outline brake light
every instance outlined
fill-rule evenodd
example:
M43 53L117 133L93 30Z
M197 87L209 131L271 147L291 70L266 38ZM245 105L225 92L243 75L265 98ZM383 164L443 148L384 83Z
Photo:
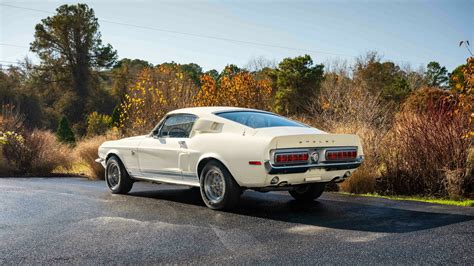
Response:
M331 151L327 151L326 154L326 160L352 160L356 159L357 155L357 150L335 150Z
M275 162L278 163L282 164L289 163L300 163L307 162L309 158L309 156L307 152L299 152L297 153L289 153L277 154L275 157Z

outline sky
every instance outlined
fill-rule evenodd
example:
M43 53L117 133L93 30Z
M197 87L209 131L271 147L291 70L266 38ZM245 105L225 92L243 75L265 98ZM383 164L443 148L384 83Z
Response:
M154 64L173 61L179 63L197 63L205 70L214 69L221 70L226 64L246 65L251 59L261 57L277 62L284 58L310 54L316 64L344 60L353 61L355 57L363 55L370 51L377 51L384 59L415 68L426 65L429 61L438 61L450 71L465 61L469 54L465 48L457 46L461 40L469 40L474 51L474 0L434 1L409 0L401 1L363 0L345 1L341 0L329 1L201 1L102 0L98 1L81 1L94 9L99 21L103 42L112 44L120 58L136 58L146 60ZM27 56L37 63L36 55L28 51L29 43L33 41L34 27L42 19L53 14L58 5L76 3L69 1L16 1L0 0L0 64L9 64L5 61L17 62Z

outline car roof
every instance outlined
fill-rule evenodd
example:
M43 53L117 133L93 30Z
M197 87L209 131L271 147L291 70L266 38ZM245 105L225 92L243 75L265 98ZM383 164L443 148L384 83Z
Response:
M237 111L251 111L266 112L260 110L245 108L238 107L218 106L208 106L204 107L194 107L178 109L170 112L167 114L176 114L180 113L193 114L199 116L208 116L213 114L214 113L218 112Z

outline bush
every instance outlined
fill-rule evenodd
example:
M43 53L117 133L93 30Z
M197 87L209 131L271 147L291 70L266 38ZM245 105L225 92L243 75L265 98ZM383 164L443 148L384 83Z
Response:
M59 143L53 133L46 131L35 130L23 136L12 132L3 133L2 158L2 168L0 171L2 175L17 175L40 176L49 175L55 168L60 167L68 170L71 166L71 158L70 151L68 147Z
M112 125L112 119L110 116L94 112L90 114L89 114L87 118L87 136L90 137L99 135L103 135L109 130Z
M371 93L368 88L355 82L348 77L349 69L344 65L336 67L335 72L327 74L322 84L320 93L316 99L309 99L314 103L310 109L314 121L309 122L307 118L299 120L332 133L355 134L359 136L364 150L365 160L361 167L348 179L338 185L341 191L353 193L371 193L375 192L376 186L376 180L380 173L380 169L382 142L387 131L391 123L393 114L387 110L394 109L392 105L385 102L380 95Z
M450 92L442 89L436 88L425 87L416 91L410 95L402 105L402 112L426 112L430 108L443 108L443 105L445 105L445 100L450 94ZM445 109L448 106L444 106Z
M352 193L373 193L376 189L376 180L380 174L380 169L382 142L386 131L380 128L371 127L364 124L358 124L353 122L346 125L335 126L331 131L331 133L342 133L355 134L359 136L364 150L365 161L363 163L351 177L345 181L339 184L339 189L342 191Z
M120 107L120 130L123 135L128 135L143 134L150 131L162 118L168 112L175 109L192 106L194 97L199 89L191 78L176 64L164 64L151 69L145 68L139 73L137 78L137 82L128 88Z
M101 144L105 141L118 138L118 134L113 131L109 131L107 135L92 137L94 138L85 139L78 143L76 147L75 152L78 158L80 158L80 162L84 164L88 167L88 173L85 173L92 179L104 179L105 173L103 166L95 161L98 157L98 149Z
M1 108L0 123L0 132L5 132L9 131L14 132L18 132L18 133L22 132L23 128L24 117L15 106L8 104L4 105L3 104Z
M74 144L75 142L75 137L73 132L66 117L62 117L62 118L59 123L56 134L59 141L63 143Z
M425 112L405 112L400 114L395 125L385 143L385 152L383 163L385 167L380 184L381 192L389 194L412 195L448 196L454 198L469 194L472 181L472 164L469 160L469 152L472 146L472 139L469 135L470 125L470 114L466 112L454 112L446 108L430 108Z

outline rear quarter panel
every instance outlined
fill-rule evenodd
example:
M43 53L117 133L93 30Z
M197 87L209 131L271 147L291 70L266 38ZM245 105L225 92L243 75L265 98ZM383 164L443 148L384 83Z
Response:
M269 158L269 139L234 133L206 133L194 136L190 142L189 147L192 151L190 155L190 164L194 166L197 174L198 163L205 158L215 158L222 162L228 169L231 173L236 181L241 186L252 186L260 184L266 179L266 173L263 162ZM263 165L250 165L248 161L260 161Z

